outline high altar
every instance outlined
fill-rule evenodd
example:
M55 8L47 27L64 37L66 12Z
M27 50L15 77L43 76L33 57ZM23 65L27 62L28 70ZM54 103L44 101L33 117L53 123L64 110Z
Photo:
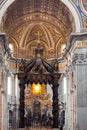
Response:
M31 84L33 85L29 84L28 85L25 90L25 102L24 100L25 104L25 108L27 108L31 111L32 115L34 112L38 113L38 109L41 115L46 111L49 111L49 113L52 107L51 97L50 93L47 93L47 88L45 84L41 84L37 83L39 84ZM40 106L38 105L36 106L38 106L35 110L35 104L38 104L39 102Z

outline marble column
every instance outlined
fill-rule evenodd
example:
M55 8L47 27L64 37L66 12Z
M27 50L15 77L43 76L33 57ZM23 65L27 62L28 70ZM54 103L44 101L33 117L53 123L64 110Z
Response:
M53 105L52 103L53 109L52 113L53 115L53 128L58 128L59 124L59 108L58 101L59 103L58 96L58 85L59 87L58 83L58 79L56 78L54 78L53 81L52 85L53 95Z

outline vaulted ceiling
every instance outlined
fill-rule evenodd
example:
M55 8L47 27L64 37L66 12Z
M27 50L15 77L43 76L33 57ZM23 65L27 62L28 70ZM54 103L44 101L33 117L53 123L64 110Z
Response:
M67 41L69 37L70 33L75 31L75 25L73 17L71 13L67 7L59 0L14 0L16 1L12 4L10 6L5 13L3 17L3 22L2 20L3 25L3 29L6 33L8 38L8 43L11 43L13 46L13 56L21 58L31 58L33 57L34 49L39 43L44 49L44 57L48 59L54 58L58 58L61 56L61 52L62 46L63 45L67 44Z

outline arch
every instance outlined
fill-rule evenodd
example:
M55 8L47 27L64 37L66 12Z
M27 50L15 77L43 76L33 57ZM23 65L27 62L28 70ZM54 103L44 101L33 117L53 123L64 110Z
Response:
M18 49L18 41L13 37L11 37L11 38L15 44Z
M80 26L81 22L80 24L80 19L79 15L74 6L74 4L73 6L71 2L68 1L70 0L60 0L69 8L70 12L72 12L73 17L74 17L76 28L76 32L80 32ZM7 1L3 4L2 2L3 6L1 4L2 8L1 6L0 17L0 22L1 24L2 18L3 16L8 7L16 0L9 0Z
M76 27L76 32L80 32L80 25L81 27L80 19L79 15L74 6L75 5L70 2L68 1L70 0L61 0L68 8L70 11L70 13L71 11L74 18Z
M8 7L16 0L7 0L5 3L3 1L1 7L0 7L1 10L0 10L0 25L2 20L3 15L3 16ZM4 3L4 4L3 4Z

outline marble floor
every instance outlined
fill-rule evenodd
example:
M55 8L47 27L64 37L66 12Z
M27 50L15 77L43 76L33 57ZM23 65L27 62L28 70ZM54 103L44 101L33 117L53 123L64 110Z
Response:
M33 127L25 128L25 130L60 130L58 129L54 129L50 127L46 127L44 126L42 127Z

